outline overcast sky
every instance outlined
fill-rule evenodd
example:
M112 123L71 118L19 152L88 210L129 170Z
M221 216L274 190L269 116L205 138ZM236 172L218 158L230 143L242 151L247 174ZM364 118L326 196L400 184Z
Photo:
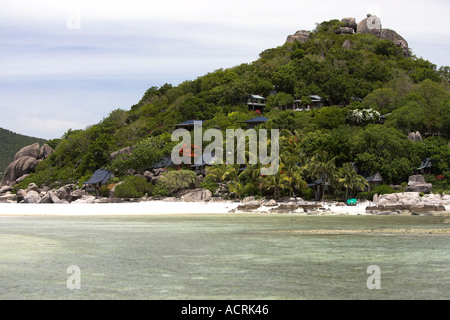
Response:
M381 18L383 27L395 30L407 40L415 55L430 61L438 66L449 65L450 39L450 0L405 1L379 0L340 1L320 0L311 1L289 0L169 0L159 1L130 0L126 1L108 0L41 0L0 0L0 127L19 133L47 139L59 138L69 129L83 129L100 121L114 109L121 108L126 110L139 101L149 87L169 83L176 85L185 80L191 80L220 68L227 68L256 60L260 52L283 44L287 36L299 30L313 30L316 23L346 17L355 17L359 22L370 12Z

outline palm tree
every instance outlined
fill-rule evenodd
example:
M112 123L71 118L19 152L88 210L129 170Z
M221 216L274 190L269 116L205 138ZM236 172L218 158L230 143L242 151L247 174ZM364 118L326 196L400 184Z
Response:
M272 175L265 176L264 175L262 184L265 189L269 191L269 190L273 190L273 195L275 200L279 199L278 198L279 193L279 189L284 189L286 186L286 182L285 177L279 170L276 174Z
M220 189L219 189L222 196L222 186L225 181L235 181L237 180L238 172L238 165L217 164L208 169L207 173L207 177L209 177L214 181L220 185Z
M309 170L311 176L315 177L319 177L322 181L321 180L322 190L322 201L324 200L325 194L325 186L327 182L333 184L335 181L337 169L335 163L336 156L330 159L327 152L317 152L311 159L307 166L307 170Z
M239 181L232 181L229 185L228 187L230 192L232 192L236 194L239 198L240 199L242 199L242 196L250 190L250 189L254 187L250 184L244 184Z
M348 199L348 194L349 190L361 189L361 190L365 188L368 184L367 180L356 172L352 164L350 163L344 163L342 167L339 171L339 177L338 182L345 188L346 192L346 199Z

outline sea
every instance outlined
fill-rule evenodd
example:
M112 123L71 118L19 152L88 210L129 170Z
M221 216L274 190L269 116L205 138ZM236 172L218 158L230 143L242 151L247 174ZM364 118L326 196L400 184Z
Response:
M450 298L450 216L360 216L352 215L324 216L300 216L292 214L190 214L135 216L125 213L117 216L0 216L0 300L272 300L446 300Z

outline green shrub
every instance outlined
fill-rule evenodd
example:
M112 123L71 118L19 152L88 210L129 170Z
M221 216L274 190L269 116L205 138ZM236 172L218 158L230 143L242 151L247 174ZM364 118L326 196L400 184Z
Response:
M152 193L153 189L153 185L146 180L145 178L136 176L129 176L120 184L115 187L115 196L119 198L140 198L147 194Z
M169 194L173 194L181 190L195 187L196 173L192 171L188 170L175 170L169 171L163 173L161 177L157 183L157 185L162 185Z
M200 184L201 187L210 191L211 191L212 194L215 194L219 187L218 183L215 182L211 177L207 176L206 176Z
M393 189L387 185L381 185L372 190L367 192L361 192L358 194L358 198L361 199L366 199L372 201L375 194L381 195L384 194L398 193L400 191Z
M170 193L166 185L163 184L158 182L155 186L153 190L153 196L156 197L165 197L169 195Z

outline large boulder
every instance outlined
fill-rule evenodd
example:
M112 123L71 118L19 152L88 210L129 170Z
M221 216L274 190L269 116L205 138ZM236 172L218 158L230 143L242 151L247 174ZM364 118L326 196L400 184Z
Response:
M32 157L35 159L39 159L40 149L39 143L34 143L34 144L24 147L17 152L14 158L14 160L17 160L22 157Z
M212 195L211 191L209 190L204 189L200 190L196 190L191 192L189 192L181 197L182 201L191 202L207 201L211 199Z
M406 40L395 31L390 29L382 29L381 19L374 15L369 14L367 18L359 22L357 26L357 33L364 34L373 34L382 39L391 41L403 50L403 55L408 58L410 55L408 44Z
M377 32L381 32L382 27L381 23L381 19L376 16L377 15L372 15L368 14L366 18L361 21L357 24L357 33L366 34L376 34Z
M110 159L113 160L118 156L120 155L127 154L131 154L132 152L132 151L131 147L126 147L122 149L114 152L110 154Z
M355 18L351 17L346 17L340 20L342 21L340 22L344 23L344 26L350 28L352 28L356 33L357 27L357 23Z
M432 184L430 183L426 183L424 177L421 175L414 175L409 177L408 185L406 186L405 191L406 192L430 193L432 189Z
M5 170L3 178L2 185L7 185L13 182L18 178L33 171L35 167L39 162L35 157L23 156L11 163Z
M305 30L299 30L293 35L289 35L286 40L286 42L291 43L295 43L293 42L298 41L302 43L309 41L310 32Z
M39 159L45 159L51 155L54 151L48 144L44 144L40 149L39 154Z
M28 192L27 193L23 200L25 204L26 203L40 203L38 202L42 199L41 198L39 194L39 193L33 190L32 190Z

